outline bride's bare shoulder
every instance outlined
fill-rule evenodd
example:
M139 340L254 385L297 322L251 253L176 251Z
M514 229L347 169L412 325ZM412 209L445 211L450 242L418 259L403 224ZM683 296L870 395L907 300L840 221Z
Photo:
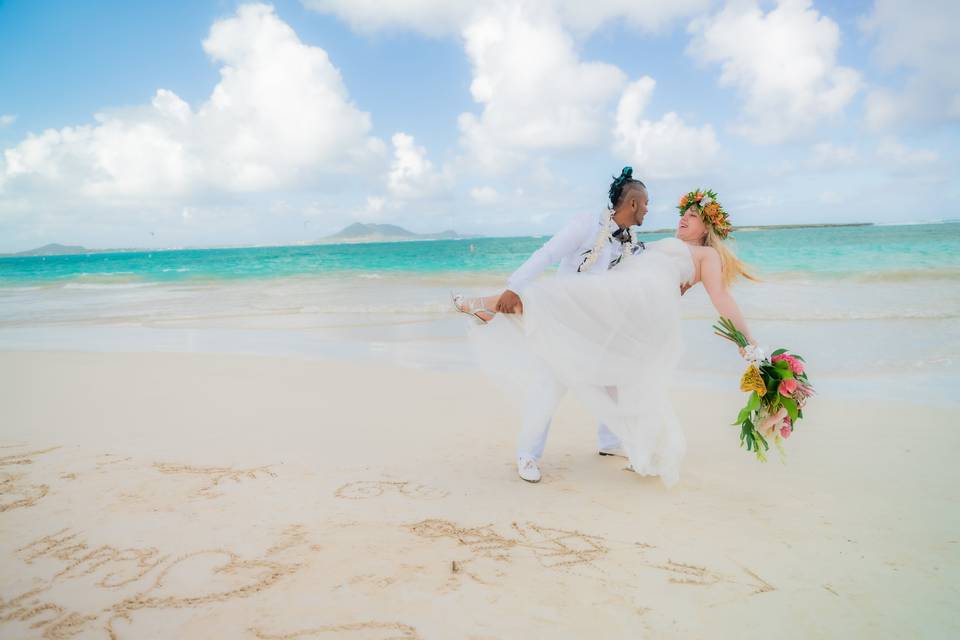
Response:
M691 251L697 260L701 260L706 259L710 260L715 259L719 259L720 256L716 249L712 247L703 245L690 245Z

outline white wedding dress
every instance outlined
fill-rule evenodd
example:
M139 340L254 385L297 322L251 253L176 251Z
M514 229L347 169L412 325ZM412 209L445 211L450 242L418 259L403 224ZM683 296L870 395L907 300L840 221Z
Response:
M668 388L683 350L680 329L680 285L694 277L693 259L687 245L674 237L648 243L644 252L626 257L616 268L600 273L557 276L531 284L522 292L523 316L498 314L490 323L470 331L470 343L482 367L513 390L524 392L543 374L543 367L583 401L588 409L620 437L633 469L639 474L660 476L667 487L677 482L686 443L668 398Z

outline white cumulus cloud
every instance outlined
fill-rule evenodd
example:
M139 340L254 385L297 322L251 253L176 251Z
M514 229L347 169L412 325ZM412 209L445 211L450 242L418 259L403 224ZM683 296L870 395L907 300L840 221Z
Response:
M449 182L448 177L442 173L437 172L427 157L426 148L417 144L413 136L400 132L392 135L393 157L387 176L387 187L392 196L402 199L416 199L434 195Z
M94 124L43 131L4 151L4 161L0 168L8 190L20 187L72 195L125 198L162 198L200 191L247 192L309 183L321 175L353 170L384 152L384 143L368 136L371 120L352 103L338 71L323 49L304 44L293 30L265 4L241 5L234 15L214 23L202 47L220 66L220 80L207 100L194 109L173 92L159 88L150 105L96 114Z
M16 115L10 114L4 114L0 116L0 127L8 126L16 121Z
M337 16L357 31L369 33L387 29L409 30L433 36L460 37L472 69L471 94L481 111L462 113L458 121L466 162L491 170L503 170L540 152L607 146L611 117L611 104L626 83L626 76L616 65L580 60L574 37L588 34L605 24L617 21L637 30L654 31L708 8L711 0L598 0L587 4L579 0L398 0L386 3L375 0L303 0L305 7ZM671 113L660 123L671 130L683 129Z
M605 138L609 117L607 106L625 83L625 74L614 65L579 61L571 38L549 14L531 15L523 6L515 5L478 17L466 27L463 34L466 50L473 69L473 80L469 89L475 101L482 105L482 113L463 113L459 118L462 141L471 158L489 168L502 168L530 151L568 149L598 144Z
M719 148L713 129L709 124L699 128L686 125L680 116L670 111L657 121L646 118L646 111L655 88L655 80L646 76L629 84L619 101L614 132L614 151L637 169L639 175L652 178L672 178L692 175L707 169L716 160Z
M703 64L715 64L720 66L719 84L737 89L742 94L743 108L737 130L755 142L774 144L810 132L821 119L840 114L863 84L857 70L838 65L836 59L841 37L839 26L828 17L820 15L809 0L778 0L774 8L765 13L755 0L731 0L719 13L695 20L689 27L691 38L687 53Z

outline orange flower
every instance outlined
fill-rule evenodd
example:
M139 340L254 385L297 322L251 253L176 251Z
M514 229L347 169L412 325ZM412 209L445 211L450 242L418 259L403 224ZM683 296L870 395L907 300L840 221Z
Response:
M759 370L756 366L751 364L741 378L740 389L745 392L754 391L760 396L765 395L767 391L765 383Z
M685 194L680 200L679 205L682 208L686 208L688 200L688 198Z

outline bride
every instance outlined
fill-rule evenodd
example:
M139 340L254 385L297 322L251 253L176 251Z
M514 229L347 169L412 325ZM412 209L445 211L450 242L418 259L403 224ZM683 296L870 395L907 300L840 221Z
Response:
M675 237L646 243L642 252L626 257L615 269L589 276L558 276L527 285L522 294L522 315L495 314L499 295L457 301L457 309L476 316L485 324L470 333L470 342L482 367L515 390L537 379L535 371L545 367L586 404L587 408L620 437L632 470L642 475L659 476L667 487L678 482L680 465L687 445L669 401L668 388L682 353L679 304L682 293L702 283L719 315L729 318L752 344L756 344L728 287L739 277L755 279L726 243L732 224L713 191L696 190L682 197L678 206L680 217Z

